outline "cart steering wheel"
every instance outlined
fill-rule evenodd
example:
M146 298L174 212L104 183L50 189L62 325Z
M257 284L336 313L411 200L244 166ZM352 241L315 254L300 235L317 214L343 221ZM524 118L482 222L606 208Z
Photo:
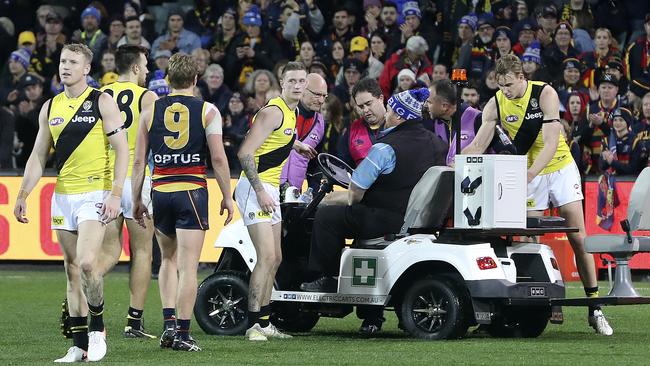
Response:
M354 170L342 160L333 155L325 153L320 153L317 158L318 163L324 175L333 183L346 188L350 187L351 175Z

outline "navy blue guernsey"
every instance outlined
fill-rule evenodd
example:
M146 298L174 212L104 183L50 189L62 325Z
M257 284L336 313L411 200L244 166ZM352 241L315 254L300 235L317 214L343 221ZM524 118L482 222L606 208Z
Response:
M207 187L206 180L206 162L207 152L205 128L205 103L196 97L177 94L171 94L154 102L152 118L149 128L149 142L154 164L153 175L153 189L162 192L173 192L190 190Z

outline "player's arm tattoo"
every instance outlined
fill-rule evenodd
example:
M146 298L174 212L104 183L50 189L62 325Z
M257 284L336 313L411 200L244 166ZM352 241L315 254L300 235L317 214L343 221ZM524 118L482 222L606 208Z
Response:
M243 156L239 159L243 170L251 185L256 192L259 192L264 190L258 175L257 169L253 155L248 154Z

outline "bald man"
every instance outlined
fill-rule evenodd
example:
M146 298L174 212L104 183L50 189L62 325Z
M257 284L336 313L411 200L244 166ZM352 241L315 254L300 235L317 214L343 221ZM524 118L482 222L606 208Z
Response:
M326 82L319 74L311 73L307 77L307 86L302 98L298 106L299 113L296 122L296 139L314 148L318 146L323 139L325 122L323 116L320 112L323 105L328 94L328 87ZM281 175L280 182L281 186L288 182L289 185L301 189L307 173L309 164L309 159L292 150L284 167Z

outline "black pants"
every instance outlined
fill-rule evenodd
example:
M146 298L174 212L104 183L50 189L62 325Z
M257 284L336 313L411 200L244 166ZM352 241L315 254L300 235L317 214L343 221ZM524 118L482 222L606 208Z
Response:
M309 269L330 276L336 276L339 272L341 252L345 245L345 238L366 239L371 239L391 233L398 233L403 223L403 214L387 210L368 207L360 204L349 206L324 206L319 208L317 212L312 233L311 246L309 262ZM378 321L383 321L383 306L358 306L357 311L357 316L362 319Z
M391 233L397 233L403 224L403 214L381 209L373 208L359 204L349 206L327 206L319 207L315 219L312 233L309 269L319 272L325 275L334 276L338 275L341 252L345 245L345 238L366 239L376 238Z

